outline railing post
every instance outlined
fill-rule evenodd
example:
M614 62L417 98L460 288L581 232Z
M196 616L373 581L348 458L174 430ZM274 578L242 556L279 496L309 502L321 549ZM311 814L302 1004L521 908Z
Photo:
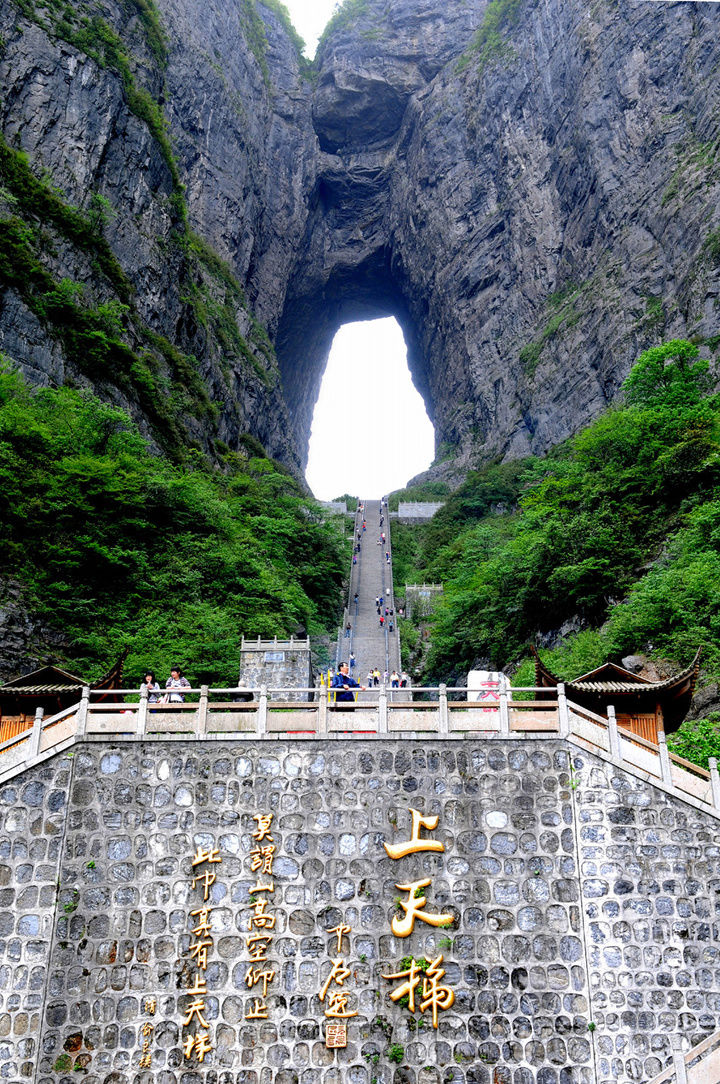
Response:
M510 732L509 702L508 690L509 688L506 676L502 674L500 679L499 702L499 722L500 734L503 736L509 736Z
M379 687L378 710L378 734L388 734L388 728L387 690L384 683Z
M658 732L658 744L662 782L671 787L674 786L672 774L672 768L664 732Z
M206 736L207 728L209 689L208 685L202 685L200 695L196 717L195 732L196 737Z
M140 698L136 721L136 738L141 739L145 737L147 724L148 706L148 690L147 686L144 682L140 690Z
M29 747L28 759L32 760L36 758L40 752L40 748L44 710L41 706L36 709Z
M618 760L623 760L615 709L613 705L608 705L607 709L608 719L608 729L610 752L612 757Z
M267 734L268 711L268 693L267 686L263 684L260 687L260 691L257 718L257 733L258 737L263 737Z
M439 687L439 734L446 737L449 733L449 719L447 695L447 685L442 683Z
M89 701L90 697L90 687L83 687L79 706L76 718L76 738L79 740L85 737L87 730Z
M564 683L559 683L557 687L558 709L558 726L560 738L569 736L570 730L570 723L568 706Z
M713 805L715 809L720 809L720 775L718 771L717 758L709 758L709 767Z
M673 1063L675 1074L675 1084L687 1084L688 1081L686 1063L684 1054L682 1050L682 1036L676 1035L671 1038L673 1053Z
M318 703L318 718L317 731L318 735L326 735L328 732L328 697L325 688L321 687Z

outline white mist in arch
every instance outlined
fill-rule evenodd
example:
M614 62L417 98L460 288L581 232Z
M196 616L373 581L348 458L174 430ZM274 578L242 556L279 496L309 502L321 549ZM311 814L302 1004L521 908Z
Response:
M345 493L374 500L392 490L402 488L410 478L428 468L434 457L434 431L421 397L413 385L407 363L407 352L401 328L394 318L344 324L335 336L314 413L306 475L309 486L319 500L330 500Z

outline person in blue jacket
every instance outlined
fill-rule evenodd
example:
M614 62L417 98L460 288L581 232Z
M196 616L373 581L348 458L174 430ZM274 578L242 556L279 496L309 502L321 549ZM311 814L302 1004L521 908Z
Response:
M364 691L365 687L360 685L356 680L349 675L349 668L347 663L340 663L339 672L333 677L331 688L336 689L335 699L337 703L354 703L354 696L353 689L358 689Z

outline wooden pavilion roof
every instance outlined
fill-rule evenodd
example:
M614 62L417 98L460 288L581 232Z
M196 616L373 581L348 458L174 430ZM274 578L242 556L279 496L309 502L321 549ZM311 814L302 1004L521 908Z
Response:
M20 700L29 697L79 697L83 687L88 686L92 689L116 689L122 687L123 666L128 653L126 649L105 675L94 682L90 682L55 665L47 665L12 679L0 686L0 698L5 704L13 699Z
M701 652L700 648L689 666L674 676L660 681L654 681L632 673L611 661L575 679L564 683L568 699L595 712L605 714L608 705L612 704L618 714L655 714L660 707L667 731L676 729L688 713L698 675ZM535 659L536 685L541 688L555 688L562 681L543 662L534 644L530 649Z

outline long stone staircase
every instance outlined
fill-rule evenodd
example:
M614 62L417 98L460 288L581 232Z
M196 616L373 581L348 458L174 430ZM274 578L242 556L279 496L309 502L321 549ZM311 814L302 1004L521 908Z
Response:
M399 643L394 599L392 569L392 555L388 508L380 501L364 501L356 515L354 530L354 544L361 544L357 562L353 565L349 588L348 619L353 631L349 637L342 633L340 640L340 661L349 662L350 652L354 652L356 664L352 672L356 680L367 685L368 670L377 668L383 678L384 672L400 671ZM384 629L380 626L376 603L377 598L383 599L381 606L383 613L386 607L394 613L386 619ZM378 540L384 531L386 538L384 543L378 545ZM362 523L366 522L366 530L362 530ZM386 553L390 554L390 563L386 558ZM380 525L381 514L385 522ZM356 593L359 601L353 601Z

